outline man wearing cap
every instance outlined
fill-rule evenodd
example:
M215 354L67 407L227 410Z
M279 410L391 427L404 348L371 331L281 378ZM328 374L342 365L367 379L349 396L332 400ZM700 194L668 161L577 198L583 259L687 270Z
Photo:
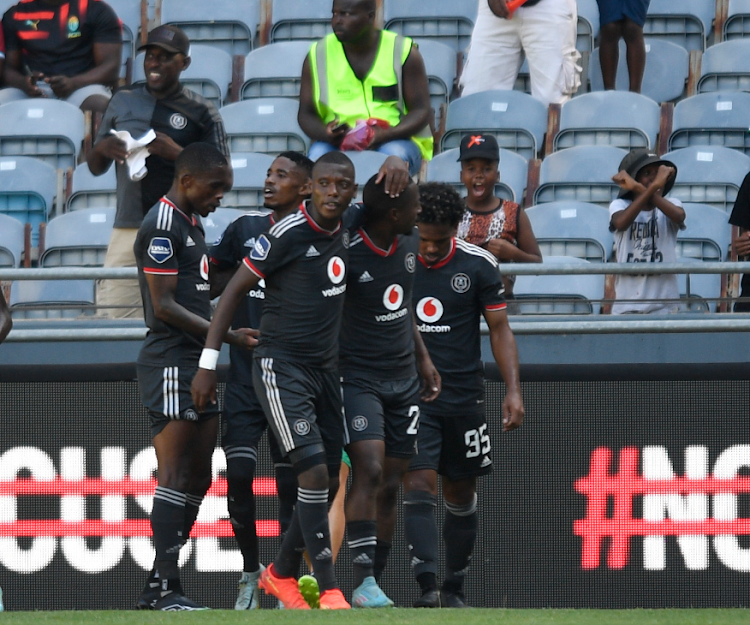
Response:
M614 233L616 262L621 263L676 262L676 241L678 230L684 229L685 212L679 199L667 196L675 181L677 172L674 163L662 159L647 149L640 148L631 151L620 163L619 171L612 179L621 189L619 197L611 202L609 209L611 219L610 230ZM676 274L657 275L618 275L615 279L615 302L612 308L612 314L677 312L679 293Z
M146 213L170 187L174 174L174 162L184 147L195 142L208 142L228 157L229 151L223 123L216 107L206 99L180 84L180 74L190 65L190 42L185 33L177 27L166 25L157 27L149 33L147 41L139 50L145 50L144 67L146 79L145 84L120 91L112 98L99 129L94 147L87 155L88 167L94 175L102 175L115 161L117 174L117 209L113 231L104 265L108 267L135 266L133 247L137 231ZM141 302L137 281L110 280L101 282L97 295L97 305L110 307L102 312L111 317L142 317ZM111 134L116 131L127 131L135 142L141 139L152 129L156 137L147 144L144 172L137 160L137 149L130 152L123 138Z

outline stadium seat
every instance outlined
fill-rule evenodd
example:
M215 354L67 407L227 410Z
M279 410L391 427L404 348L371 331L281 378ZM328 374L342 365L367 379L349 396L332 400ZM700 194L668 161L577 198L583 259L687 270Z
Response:
M586 202L608 207L610 202L618 196L619 188L611 179L618 172L620 163L627 153L624 149L602 145L600 146L578 146L550 154L541 163L539 185L534 193L533 204L539 204L561 200Z
M641 93L657 103L677 100L682 97L688 76L689 64L689 53L682 47L670 42L657 39L650 39L646 44L646 64L642 84ZM629 87L629 75L627 66L625 41L620 40L616 85L617 91L627 91ZM590 57L589 66L590 91L604 91L599 54L599 48L595 48Z
M726 260L731 240L731 227L728 222L726 213L711 206L695 203L685 203L684 208L686 213L685 228L678 233L677 240L677 256L697 259L703 261L709 261L720 262Z
M210 3L203 0L162 0L161 17L163 24L173 24L183 29L190 39L191 43L210 45L221 49L231 56L238 55L245 56L253 47L253 41L260 18L260 0L254 0L214 0Z
M720 91L750 91L750 61L748 57L750 53L750 40L736 39L711 46L703 54L701 66L701 76L698 82L697 91L701 93Z
M674 163L679 173L670 194L685 203L692 202L706 204L726 212L731 212L744 176L750 171L750 157L738 151L718 146L695 146L680 149L664 154L663 158Z
M37 99L13 101L0 106L0 156L31 156L47 162L55 168L74 168L84 136L84 114L78 107L61 100L38 98Z
M560 117L560 129L553 142L553 150L558 150L583 145L609 145L629 150L640 147L653 148L656 144L660 120L660 109L657 103L643 95L631 92L604 91L584 94L568 101L562 107Z
M496 137L500 147L516 152L527 159L536 158L538 152L542 147L547 125L547 108L539 101L527 94L515 91L492 90L472 94L455 100L449 104L446 117L446 130L441 140L441 151L458 147L463 136L476 132L490 134Z
M306 152L310 143L297 123L298 101L286 98L258 98L227 105L220 110L229 139L231 152L257 152L275 155L283 151L292 150Z
M601 307L600 301L604 295L604 275L583 275L529 275L517 276L513 291L521 314L599 314ZM570 256L550 256L544 258L544 264L586 264L588 261Z
M13 319L68 319L94 313L95 289L94 280L34 280L20 281L16 280L11 284L9 302L11 313Z
M99 267L103 266L114 222L116 208L112 207L83 209L63 214L50 220L46 227L45 247L38 264L43 267L59 267L72 266Z
M243 211L233 208L226 208L222 207L217 209L206 217L201 219L204 228L205 236L205 240L208 246L215 244L226 229L233 221L243 214Z
M678 287L680 295L680 312L716 312L717 306L717 299L721 297L721 274L690 273L688 274L677 274ZM677 262L701 264L700 260L688 257L678 257Z
M498 197L522 204L528 175L528 162L521 156L508 150L501 149L499 166L500 174L500 180L495 186L494 194ZM467 195L467 190L460 180L461 165L458 161L459 149L453 148L435 156L428 164L426 180L433 182L444 182L450 184L463 197Z
M245 73L240 95L240 100L265 97L282 97L299 98L302 67L310 48L310 41L285 41L269 44L251 51L245 58Z
M235 153L230 156L234 174L234 182L231 191L225 193L222 202L222 206L245 210L260 208L264 205L263 190L267 173L274 159L271 155L257 153Z
M750 135L747 130L750 126L750 94L742 92L712 92L697 95L684 99L676 104L673 117L673 130L668 142L669 151L694 145L711 146L722 146L746 152L750 151Z
M598 4L595 0L577 0L578 15L577 24L577 34L576 49L580 52L589 52L593 50L594 46L594 42L598 37L600 25L600 20Z
M141 2L133 0L107 0L107 2L114 10L122 22L122 36L123 40L121 77L125 78L125 68L127 60L135 57L136 42L141 26Z
M46 221L53 208L57 187L57 171L50 165L40 160L27 157L0 157L0 212L14 217L23 223L30 223L32 227L32 245L37 245L39 233L39 224Z
M414 38L427 38L436 40L451 46L458 51L464 51L468 47L477 13L477 0L430 0L428 11L424 0L384 0L383 16L386 29Z
M180 83L209 100L219 109L228 100L229 88L232 81L232 58L223 50L207 45L191 44L191 64L180 74ZM145 52L141 52L135 59L133 73L133 84L140 84L145 82L145 74L143 64Z
M716 11L716 0L651 0L643 29L646 39L654 38L665 39L682 46L688 50L704 50Z
M66 210L71 211L94 207L117 207L117 183L115 166L111 166L105 173L99 176L94 176L90 171L86 163L82 163L75 168L72 175L72 183L71 194L66 203Z
M0 214L0 267L5 268L16 268L20 266L24 247L24 224L19 220L7 215Z
M750 35L750 0L729 0L728 7L727 18L723 26L723 41L727 41L740 38L746 37Z
M456 76L457 62L457 55L455 49L440 42L428 39L415 40L424 60L432 108L435 113L436 127L440 116L441 105L449 102Z
M331 32L331 12L332 4L331 0L306 0L302 2L291 2L287 0L273 0L272 7L272 23L270 35L270 42L306 40L310 41L319 39Z
M530 221L541 251L545 259L549 256L571 256L592 262L606 262L611 255L613 244L613 236L609 228L610 219L608 210L600 206L581 202L554 202L525 209Z
M365 151L346 151L345 153L351 160L354 165L355 171L355 181L358 186L357 193L357 201L361 201L364 187L370 177L376 174L388 155L373 151L367 150Z

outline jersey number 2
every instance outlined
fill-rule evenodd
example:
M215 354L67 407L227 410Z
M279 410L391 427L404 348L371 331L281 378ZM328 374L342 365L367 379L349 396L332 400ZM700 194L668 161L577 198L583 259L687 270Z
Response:
M411 422L409 426L405 432L409 435L418 435L419 419L420 411L418 406L412 405L409 409L409 418L411 418Z

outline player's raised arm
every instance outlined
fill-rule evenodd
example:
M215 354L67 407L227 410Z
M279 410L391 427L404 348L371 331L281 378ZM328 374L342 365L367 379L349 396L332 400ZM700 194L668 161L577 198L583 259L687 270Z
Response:
M484 310L484 316L490 331L490 342L493 355L502 375L506 388L506 393L503 405L503 431L510 431L521 426L525 412L521 395L518 352L514 336L511 330L505 310Z

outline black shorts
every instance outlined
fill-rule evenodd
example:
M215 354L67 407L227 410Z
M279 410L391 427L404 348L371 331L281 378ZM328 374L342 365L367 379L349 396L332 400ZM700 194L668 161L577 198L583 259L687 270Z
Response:
M151 365L137 364L137 373L140 393L142 402L149 412L151 432L152 438L161 432L170 421L178 420L193 421L204 421L217 417L219 413L218 404L209 405L204 412L198 413L194 406L190 390L192 380L197 370L197 361L194 365L181 367L176 366L166 367Z
M256 393L283 453L288 454L292 450L321 443L326 453L328 468L337 474L340 466L344 427L340 384L338 371L305 366L300 363L266 357L253 360L253 380Z
M397 458L410 458L414 453L419 421L418 397L420 388L419 378L415 377L394 381L372 380L361 378L345 378L342 384L346 429L344 437L345 445L364 440L385 440L385 456Z
M417 437L417 453L410 463L409 471L432 469L454 481L488 474L492 471L491 445L484 414L464 417L435 417L423 413L420 418L419 431Z
M253 387L248 385L235 382L231 382L226 385L222 415L222 433L221 444L228 460L232 455L252 458L257 461L257 452L260 439L268 427L268 422ZM271 457L275 465L288 461L281 452L273 435L268 435Z

